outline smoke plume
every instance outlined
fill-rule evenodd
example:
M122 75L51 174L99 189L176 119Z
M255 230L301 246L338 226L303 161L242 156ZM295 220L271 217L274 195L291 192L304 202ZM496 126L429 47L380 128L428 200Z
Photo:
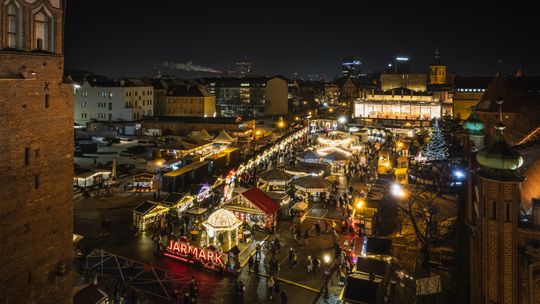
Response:
M181 70L191 72L197 72L216 73L220 73L222 72L218 70L211 67L209 67L193 64L193 62L189 61L185 63L180 63L174 62L166 61L162 63L162 67L163 67L175 70Z

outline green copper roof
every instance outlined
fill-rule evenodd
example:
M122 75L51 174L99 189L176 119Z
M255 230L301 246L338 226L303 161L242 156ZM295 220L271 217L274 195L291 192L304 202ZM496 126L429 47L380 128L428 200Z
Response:
M478 163L482 166L486 168L498 170L517 170L523 163L523 157L511 147L504 139L503 135L504 125L499 123L495 128L497 129L497 134L493 142L492 142L479 152L476 156Z
M476 106L472 106L474 107L471 107L471 113L468 119L464 122L464 126L468 133L472 135L479 135L484 128L484 124L481 120L477 118L476 113Z

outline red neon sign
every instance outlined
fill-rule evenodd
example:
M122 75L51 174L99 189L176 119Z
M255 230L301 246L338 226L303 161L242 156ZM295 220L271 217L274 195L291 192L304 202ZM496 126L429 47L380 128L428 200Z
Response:
M208 248L203 248L194 246L186 242L177 242L171 239L169 245L166 250L169 254L166 256L174 257L178 257L183 260L189 261L192 260L199 261L206 265L210 264L213 266L225 267L225 264L222 259L222 253Z

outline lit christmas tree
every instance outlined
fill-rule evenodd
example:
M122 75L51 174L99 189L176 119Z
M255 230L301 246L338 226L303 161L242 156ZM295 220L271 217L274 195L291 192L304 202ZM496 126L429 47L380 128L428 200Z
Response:
M439 121L440 120L436 119L432 128L432 132L429 141L425 147L425 153L424 153L428 160L443 160L447 158L448 154L447 150L446 143L444 136L439 125Z

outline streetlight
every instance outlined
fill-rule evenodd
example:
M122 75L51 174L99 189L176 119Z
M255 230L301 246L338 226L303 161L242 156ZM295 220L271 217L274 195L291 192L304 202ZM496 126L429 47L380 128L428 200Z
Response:
M404 191L402 186L398 184L392 184L391 187L391 194L398 198L404 198L406 195L405 191Z
M345 124L347 122L347 118L345 116L341 116L340 118L339 116L338 122L342 124Z
M330 256L331 255L325 254L323 257L323 261L327 264L329 264L331 259Z

